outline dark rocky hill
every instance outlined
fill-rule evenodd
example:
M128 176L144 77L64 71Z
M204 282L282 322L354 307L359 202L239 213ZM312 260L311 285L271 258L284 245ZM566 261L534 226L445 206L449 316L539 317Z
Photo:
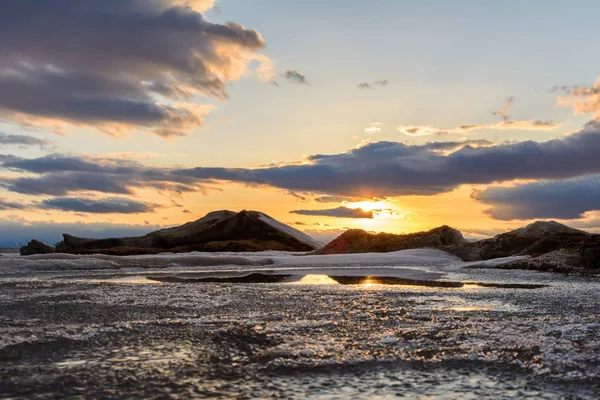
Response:
M375 234L360 230L349 230L328 244L318 252L322 254L334 254L376 252L385 252L424 247L441 249L457 256L466 261L479 261L512 256L530 256L525 259L509 262L502 268L513 268L568 272L578 269L593 270L600 270L600 235L596 235L569 227L554 221L539 221L524 227L498 235L492 238L473 242L465 241L459 230L444 226L425 232L403 235L398 235L383 233Z
M268 250L293 251L310 251L319 248L320 244L307 235L276 220L261 212L245 210L237 213L232 211L223 210L212 212L198 220L176 227L159 230L140 237L132 237L97 239L80 238L63 233L64 240L56 245L56 252L82 254L98 253L120 255L145 254L153 254L161 252L218 251L247 251L252 252Z
M31 239L26 246L21 247L19 251L22 256L32 255L39 254L50 254L55 252L55 248L45 243L35 239Z
M456 255L466 261L486 260L495 258L513 256L531 256L527 259L516 261L506 264L504 268L530 269L561 272L569 272L575 269L600 270L600 235L590 233L572 228L554 221L538 221L524 227L498 235L492 238L479 241L449 246L442 249Z
M372 233L358 229L348 230L318 251L319 254L337 254L354 253L377 252L386 252L425 247L434 248L438 248L450 245L459 245L465 242L461 232L448 226L442 226L428 231L408 234Z

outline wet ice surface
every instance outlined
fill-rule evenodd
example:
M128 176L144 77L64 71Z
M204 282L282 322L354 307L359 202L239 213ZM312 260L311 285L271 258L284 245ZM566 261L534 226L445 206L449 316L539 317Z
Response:
M401 395L413 398L596 398L600 388L600 281L596 278L512 270L466 269L452 258L438 253L410 253L399 256L312 258L279 254L241 255L243 266L229 263L231 255L213 255L215 266L198 255L120 258L68 257L61 268L57 259L2 259L0 270L0 397L66 397L70 396L160 398L169 397L237 397L384 398ZM422 285L341 284L324 279L329 276L383 277L442 282L467 282L461 287L433 287ZM244 276L251 272L269 275L292 275L300 278L291 282L243 283L198 281L198 276ZM544 285L534 289L482 287L476 283ZM319 277L317 282L302 282L305 276ZM164 277L180 277L180 282L166 282ZM200 266L192 265L195 256Z

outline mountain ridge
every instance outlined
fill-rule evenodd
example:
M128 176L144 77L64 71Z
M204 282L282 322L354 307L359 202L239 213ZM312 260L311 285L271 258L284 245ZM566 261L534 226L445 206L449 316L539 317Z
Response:
M491 259L515 256L528 256L528 258L507 263L503 268L534 269L561 272L569 272L575 269L600 270L600 235L587 232L566 226L555 221L537 221L523 227L474 242L465 240L460 231L445 225L428 231L402 235L375 233L358 230L348 230L316 252L322 254L332 254L378 252L385 252L415 248L430 247L446 251L466 261L483 261Z
M225 251L243 251L254 252L268 250L293 251L310 251L318 248L322 245L307 235L293 228L279 222L262 212L243 210L237 213L229 210L221 210L211 212L199 219L179 226L157 230L138 237L131 237L96 239L80 238L64 233L63 240L56 245L56 252L62 253L89 254L93 253L121 255L148 254L154 254L162 252L179 252L202 251L210 252Z

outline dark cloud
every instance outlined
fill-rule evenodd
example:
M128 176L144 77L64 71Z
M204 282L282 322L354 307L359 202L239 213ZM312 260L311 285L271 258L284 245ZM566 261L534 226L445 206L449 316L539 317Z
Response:
M293 83L300 84L310 85L310 84L304 75L301 74L297 71L288 69L283 76L286 79Z
M186 209L181 212L185 213L189 213L187 214L191 213L191 211Z
M133 194L136 188L151 188L161 191L180 193L196 191L203 191L199 179L180 175L173 175L172 170L168 168L147 167L137 162L120 159L96 158L54 154L38 158L27 159L10 155L0 155L0 167L19 172L40 174L36 177L0 177L0 186L11 191L25 194L63 196L70 193L82 191L93 191L114 194Z
M572 92L576 90L581 86L578 85L554 85L549 91L549 93L558 93L556 92L564 93L568 93Z
M362 218L373 219L373 211L365 211L360 208L353 209L341 206L336 208L331 209L309 210L294 210L290 212L292 213L302 215L318 216L322 216L342 218Z
M522 220L543 218L574 219L582 218L584 213L591 211L600 210L600 175L593 175L580 178L560 181L543 181L532 183L520 184L513 187L491 187L473 193L472 197L485 204L493 207L485 212L497 220Z
M410 195L430 195L446 192L464 184L486 184L517 179L564 179L600 172L600 126L589 124L583 131L564 138L543 142L527 141L505 144L441 142L418 145L409 145L397 142L375 142L340 154L310 156L303 164L277 165L259 168L231 168L209 167L185 168L150 167L131 161L55 155L32 159L0 155L0 167L28 174L20 177L0 177L0 185L8 190L21 193L63 196L67 193L90 190L116 194L132 194L139 188L151 188L161 191L180 193L207 190L205 185L220 181L238 182L254 186L268 186L301 193L314 193L332 196L368 198Z
M52 143L51 141L42 139L32 136L28 135L24 135L10 134L0 133L0 146L5 145L31 146L39 146L40 148L44 148Z
M418 148L429 151L455 151L463 148L468 146L473 147L487 147L495 145L493 142L485 139L476 139L474 140L455 141L445 142L430 142L420 146Z
M298 199L298 200L305 201L307 200L307 197L303 194L288 190L286 193L287 194Z
M0 211L9 210L17 210L24 209L27 207L23 204L18 202L14 202L3 198L0 198Z
M299 191L343 196L376 197L437 194L449 191L463 184L483 184L518 179L563 179L591 173L600 173L600 129L591 125L583 131L565 138L541 142L530 141L481 147L466 146L449 154L431 150L428 146L412 146L395 142L376 142L344 153L331 155L314 155L308 158L308 163L252 169L200 168L179 170L177 174L205 179L216 179L265 185Z
M115 134L132 130L146 130L162 136L182 135L201 124L203 117L212 107L174 102L190 100L196 93L226 99L226 83L240 77L253 59L267 65L270 61L256 52L266 46L260 34L235 23L214 24L207 21L183 0L127 0L115 1L93 0L3 0L0 14L0 54L11 55L0 59L0 112L5 118L22 123L45 126L57 130L65 123L96 128ZM174 100L169 103L157 100L157 95ZM267 74L265 66L261 74Z
M372 89L380 87L384 87L388 85L390 81L386 80L376 80L378 81L370 82L364 82L357 85L357 88L365 90L368 89Z
M80 237L99 238L133 236L139 236L161 228L163 226L149 225L135 225L104 223L86 223L82 222L66 223L61 223L50 221L28 221L22 220L0 219L0 247L18 247L23 245L33 238L52 244L56 243L62 239L62 233L69 233Z
M117 197L111 197L113 198L97 199L69 198L56 198L44 200L38 206L43 209L53 209L63 211L69 211L85 213L103 214L108 213L131 214L144 213L153 212L157 205L144 203L127 198Z
M101 199L92 199L69 197L58 197L47 199L37 202L26 203L10 201L0 197L0 211L13 210L54 210L67 211L77 213L87 213L102 214L111 213L128 214L152 212L160 206L156 204L148 204L131 199L122 197L113 197Z
M358 197L338 196L319 196L321 197L314 198L314 201L321 203L333 203L352 202L356 202L366 200Z

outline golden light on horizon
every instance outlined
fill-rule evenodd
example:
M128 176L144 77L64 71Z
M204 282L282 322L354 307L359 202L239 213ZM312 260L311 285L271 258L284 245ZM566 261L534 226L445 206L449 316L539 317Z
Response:
M338 285L339 283L333 279L326 275L320 274L308 274L298 281L290 282L290 284L311 285Z
M369 288L380 285L376 280L371 277L367 277L364 281L360 283L360 287L361 286L365 288Z

